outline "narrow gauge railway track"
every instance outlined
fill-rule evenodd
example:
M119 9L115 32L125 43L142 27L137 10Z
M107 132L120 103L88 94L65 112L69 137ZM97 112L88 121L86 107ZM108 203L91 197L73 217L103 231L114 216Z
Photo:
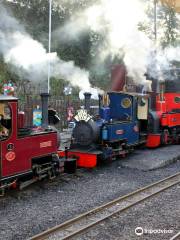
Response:
M27 190L27 188L32 189L36 186L37 187L44 188L44 189L46 188L46 184L48 184L50 185L58 181L67 182L67 183L71 180L77 178L81 178L85 172L86 169L82 169L84 168L80 169L76 169L76 172L72 174L64 173L59 173L61 174L57 177L50 179L44 179L40 181L35 182L30 184L26 183L21 185L23 186L19 187L21 188L11 189L4 194L1 194L1 191L0 194L0 199L5 198L8 196L15 197L13 198L18 198L21 193L21 191L25 189Z
M180 239L180 232L179 232L171 238L169 239L172 240L176 240Z
M179 183L180 183L180 172L176 173L176 174L159 181L147 186L121 197L114 200L106 204L100 206L94 209L80 215L63 223L59 225L49 229L29 239L31 240L54 239L62 240L69 239L87 230L118 213L123 212L131 207L136 205L141 202L152 197L161 192Z

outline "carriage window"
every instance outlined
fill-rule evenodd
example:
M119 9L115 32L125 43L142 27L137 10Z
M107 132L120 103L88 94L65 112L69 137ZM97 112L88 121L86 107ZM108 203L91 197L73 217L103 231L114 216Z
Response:
M3 137L7 137L9 136L11 132L11 128L12 124L11 119L12 115L10 106L6 103L0 103L0 136Z
M175 103L180 103L180 97L175 97Z

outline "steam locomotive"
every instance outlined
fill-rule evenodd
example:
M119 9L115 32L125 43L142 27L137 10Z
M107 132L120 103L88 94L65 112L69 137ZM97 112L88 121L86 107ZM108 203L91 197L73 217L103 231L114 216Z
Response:
M91 114L90 108L91 94L86 92L85 97L85 108L78 110L77 114L74 118L75 122L75 127L73 130L72 139L70 148L63 151L58 150L60 141L58 130L45 124L40 128L29 128L25 127L24 114L18 111L18 99L11 96L0 96L0 176L0 192L3 193L7 187L18 187L22 188L38 180L45 178L54 178L58 173L63 171L68 164L72 165L73 172L77 164L78 167L94 168L99 161L109 161L121 157L134 150L134 148L140 145L145 145L151 148L159 147L161 145L179 143L180 139L180 90L179 77L180 70L173 81L165 81L165 83L160 84L154 79L152 93L144 94L137 92L133 93L122 91L111 91L99 97L99 110L97 114ZM51 109L47 117L51 123L56 123L58 119L54 111ZM47 111L47 100L46 95L42 96L42 105Z
M180 69L174 69L171 73L171 80L167 80L164 82L159 84L159 94L154 95L152 99L152 106L149 113L149 128L147 142L147 147L152 148L159 147L157 146L178 143L179 143L180 129ZM158 84L154 79L154 92L156 93Z
M15 187L19 186L20 188L24 187L29 184L42 179L46 177L53 178L61 169L61 163L57 154L57 151L60 143L57 130L53 128L47 126L39 128L28 128L24 127L25 119L24 113L18 111L18 99L12 96L6 96L2 95L0 98L0 113L1 117L0 124L1 122L0 135L0 192L3 194L6 188ZM50 118L52 122L54 113L53 113Z
M136 146L143 144L150 148L158 147L161 145L179 143L180 137L180 90L179 77L171 81L167 81L164 83L159 83L153 78L153 91L148 94L135 93L112 91L103 96L99 96L99 113L95 116L90 114L90 93L85 93L85 109L80 109L75 117L74 117L76 125L73 131L72 138L72 142L69 150L59 152L59 156L73 157L77 159L77 165L80 167L94 168L99 160L111 160L121 156L125 156L127 152L131 152ZM156 89L160 87L160 91Z
M80 109L75 117L76 125L73 131L71 147L66 154L68 157L77 157L77 166L92 168L97 165L98 160L111 160L120 156L125 156L129 152L133 150L136 145L145 144L147 135L149 100L149 96L144 94L119 92L110 92L103 96L104 97L99 96L99 114L95 116L89 115L89 107L90 93L85 93L85 109ZM60 156L65 155L65 152L60 152Z

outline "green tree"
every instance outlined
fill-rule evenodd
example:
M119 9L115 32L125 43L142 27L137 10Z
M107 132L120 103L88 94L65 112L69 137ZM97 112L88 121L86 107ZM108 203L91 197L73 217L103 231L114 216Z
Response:
M159 46L165 48L169 46L176 46L179 44L180 40L180 30L179 32L180 26L180 21L175 11L172 7L164 5L159 5L158 3L157 14L157 39ZM154 40L154 6L152 1L149 1L149 3L147 3L147 14L149 21L144 22L139 24L139 30L145 32L150 39Z
M175 10L174 12L174 8L166 6L162 6L162 11L160 11L159 17L162 21L161 25L164 30L164 35L161 39L161 43L163 47L172 46L177 46L180 40L180 36L179 31L180 23L179 18L178 20Z

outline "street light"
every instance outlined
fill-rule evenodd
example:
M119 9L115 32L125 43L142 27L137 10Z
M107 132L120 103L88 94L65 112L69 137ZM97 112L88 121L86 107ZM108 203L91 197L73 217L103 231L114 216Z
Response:
M155 45L157 41L157 0L154 0L154 31Z
M43 93L41 93L42 105L42 125L43 127L47 127L48 125L48 101L50 89L50 83L51 67L51 60L50 56L51 50L51 31L52 15L52 0L49 0L49 39L48 56L48 82L47 91L46 91Z
M47 91L49 95L50 89L50 83L51 67L51 62L50 58L51 48L51 38L52 22L52 0L49 0L49 45L48 50L49 54L48 61L48 91Z

